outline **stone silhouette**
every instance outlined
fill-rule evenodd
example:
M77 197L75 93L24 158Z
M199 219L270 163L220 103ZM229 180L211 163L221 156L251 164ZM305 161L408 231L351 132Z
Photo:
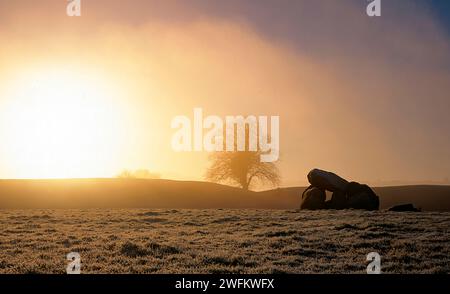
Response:
M416 208L413 204L404 204L400 205L397 205L392 207L388 209L389 211L400 212L421 212L421 209Z
M346 209L348 205L347 204L347 195L342 191L335 191L337 192L333 192L331 199L325 203L327 209Z
M369 186L361 184L355 182L351 182L347 187L346 191L347 195L347 204L348 208L358 209L375 210L379 210L379 198Z
M341 177L333 173L317 169L313 169L308 175L307 178L311 185L310 187L306 189L302 195L302 200L301 209L317 210L318 209L352 209L375 210L379 210L379 198L369 186L355 182L349 182ZM332 200L326 201L326 191L333 192L331 199Z
M333 192L340 191L344 191L348 185L348 181L344 179L333 173L317 169L314 169L308 173L307 177L309 182L311 186L316 187L320 189L329 191Z
M313 187L312 186L307 189L304 192L302 196L303 200L301 205L301 209L306 209L313 210L324 209L325 207L326 194L324 190L320 190L319 188Z

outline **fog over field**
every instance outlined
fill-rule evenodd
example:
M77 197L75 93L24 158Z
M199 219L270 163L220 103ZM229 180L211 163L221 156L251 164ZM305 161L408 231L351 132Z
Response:
M382 211L370 212L348 210L340 211L252 210L211 209L207 210L176 209L97 209L75 210L2 210L0 214L0 273L66 273L66 254L77 251L81 256L81 273L365 273L367 265L366 257L371 251L381 254L381 271L387 273L450 273L450 212L399 213Z
M158 179L72 179L70 180L0 180L0 209L57 208L157 208L212 209L224 208L241 209L245 208L266 209L294 209L299 208L304 187L297 187L281 188L267 191L255 192L213 183L189 181L178 181ZM450 211L450 186L423 185L419 186L409 186L375 187L374 190L380 198L380 209L386 209L397 204L411 203L425 211Z

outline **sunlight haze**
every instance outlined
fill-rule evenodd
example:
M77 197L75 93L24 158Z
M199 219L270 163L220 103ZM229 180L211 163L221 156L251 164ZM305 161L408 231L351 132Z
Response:
M317 165L350 178L382 183L393 181L425 183L448 180L450 175L449 136L450 49L448 35L427 10L418 5L405 7L386 2L383 18L376 20L366 17L364 7L352 0L339 4L326 1L280 2L285 11L297 11L299 15L278 15L273 8L274 2L263 1L257 10L250 9L247 3L232 1L220 4L194 1L189 5L182 1L121 1L83 1L83 16L73 19L65 15L65 1L0 1L0 157L0 178L55 178L114 177L122 170L144 168L170 179L202 180L208 165L208 154L204 152L176 153L170 145L173 132L169 123L177 114L192 117L194 108L201 107L207 115L280 115L280 169L284 186L305 184L304 175ZM320 25L308 12L312 10L321 15ZM279 21L272 27L272 18Z

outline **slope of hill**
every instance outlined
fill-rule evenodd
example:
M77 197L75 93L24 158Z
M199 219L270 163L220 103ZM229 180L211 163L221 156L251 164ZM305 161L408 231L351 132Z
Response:
M0 180L0 208L161 208L237 208L278 209L295 209L299 207L300 201L300 196L304 189L303 187L283 188L261 192L247 192L237 188L212 183L163 180L117 179L74 179L72 180ZM381 197L381 209L386 208L395 204L408 203L413 203L417 206L429 211L450 211L450 186L400 186L396 187L385 187L375 188L376 193Z
M413 203L417 207L421 208L426 211L450 211L450 186L426 185L413 185L409 186L373 187L375 192L380 198L380 209L386 209L394 205L409 203ZM259 193L267 196L272 195L275 201L275 194L277 198L281 198L290 203L290 205L299 205L300 198L305 188L303 187L295 187L291 188L285 188L261 192Z

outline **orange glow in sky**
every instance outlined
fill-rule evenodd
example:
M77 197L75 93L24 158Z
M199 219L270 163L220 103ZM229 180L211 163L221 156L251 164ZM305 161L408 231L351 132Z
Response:
M121 1L115 0L83 1L82 17L67 17L66 12L67 1L39 0L39 5L25 1L0 1L0 160L0 178L114 177L124 169L146 169L161 174L163 178L202 180L208 165L208 154L204 152L173 152L171 120L177 116L191 116L193 109L199 107L209 114L224 117L228 115L280 116L280 159L278 163L285 185L305 184L305 174L314 167L333 171L347 178L369 183L399 181L428 182L450 177L449 105L450 76L444 65L449 63L449 38L425 10L409 11L386 4L386 14L376 20L367 16L366 11L352 2L308 1L266 2L251 10L251 1L214 1L209 5L184 1ZM421 28L413 31L412 25Z

